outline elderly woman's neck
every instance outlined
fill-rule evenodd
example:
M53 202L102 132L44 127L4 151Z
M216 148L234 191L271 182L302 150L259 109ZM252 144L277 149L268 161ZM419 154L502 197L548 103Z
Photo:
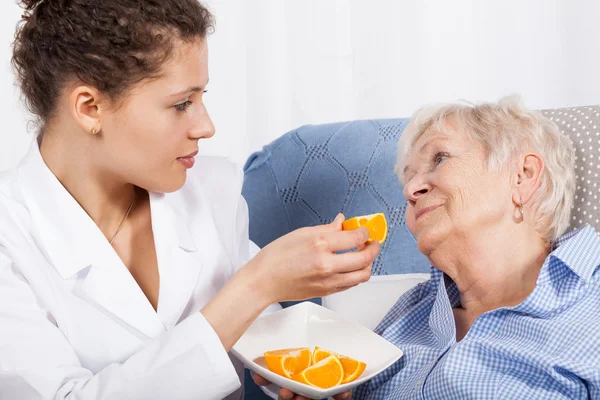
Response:
M540 269L549 253L547 243L537 235L526 229L518 229L502 237L498 235L490 235L485 238L479 237L468 238L460 244L455 243L447 245L445 250L443 245L430 257L435 265L449 276L456 284L460 293L461 308L476 317L484 312L503 307L515 306L522 302L535 288Z

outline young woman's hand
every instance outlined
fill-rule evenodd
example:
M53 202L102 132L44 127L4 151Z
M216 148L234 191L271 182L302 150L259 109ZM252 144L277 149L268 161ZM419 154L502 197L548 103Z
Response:
M379 251L379 243L375 241L365 244L370 236L368 231L365 227L349 231L342 231L343 214L339 214L333 222L329 224L298 229L274 241L261 250L243 269L251 270L257 284L271 303L283 301L300 300L329 295L349 288L366 281L370 278L372 264ZM336 252L353 249L358 247L358 251L336 254Z

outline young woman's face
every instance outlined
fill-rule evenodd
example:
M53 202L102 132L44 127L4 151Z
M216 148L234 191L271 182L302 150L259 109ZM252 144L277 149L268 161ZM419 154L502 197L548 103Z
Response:
M215 131L214 126L203 103L203 95L208 82L208 50L206 40L202 39L192 43L184 43L175 51L172 58L163 65L160 78L137 85L127 96L123 104L111 111L102 114L102 167L122 178L127 182L151 191L160 192L171 192L180 188L185 182L188 169L193 167L199 139L212 137Z

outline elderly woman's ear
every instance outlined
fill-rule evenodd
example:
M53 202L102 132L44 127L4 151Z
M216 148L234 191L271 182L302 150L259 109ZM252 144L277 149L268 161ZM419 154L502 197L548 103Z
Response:
M539 188L540 188L545 167L543 159L538 154L532 153L527 153L520 158L515 176L516 183L513 192L513 201L518 208L523 220L527 209L530 209L532 205L531 202Z

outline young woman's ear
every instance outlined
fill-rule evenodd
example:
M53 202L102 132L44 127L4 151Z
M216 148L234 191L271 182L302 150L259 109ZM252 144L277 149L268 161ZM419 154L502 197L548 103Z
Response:
M92 134L98 134L101 130L101 124L102 110L100 104L100 94L98 90L92 87L86 85L82 85L74 88L71 92L69 98L69 109L73 118L83 131Z

